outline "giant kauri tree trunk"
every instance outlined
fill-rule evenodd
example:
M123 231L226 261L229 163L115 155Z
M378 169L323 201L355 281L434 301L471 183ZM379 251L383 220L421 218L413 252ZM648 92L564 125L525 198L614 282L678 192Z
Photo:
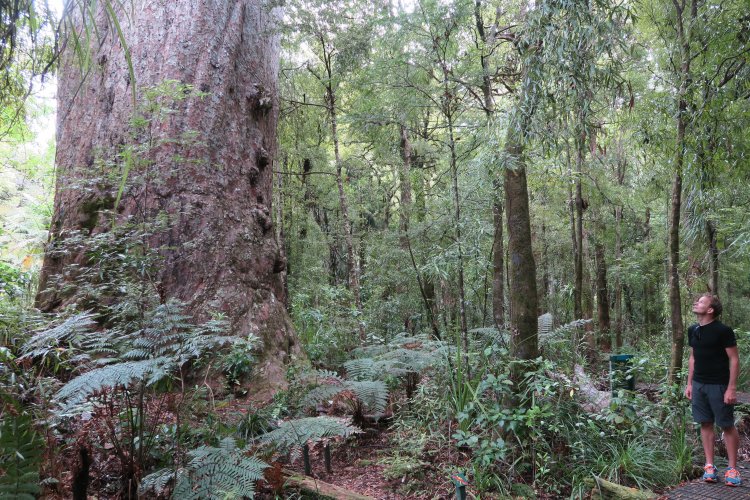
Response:
M72 264L86 264L85 245L73 251L61 251L72 234L100 234L112 230L113 220L102 213L113 209L115 225L144 210L168 215L169 227L149 238L148 244L162 255L158 288L163 299L175 298L187 303L194 320L206 320L212 312L222 312L229 321L231 333L238 335L257 334L264 343L258 378L272 386L284 384L284 363L298 348L285 305L283 282L286 259L273 231L271 214L272 166L276 152L278 42L273 33L274 14L255 0L227 0L154 2L133 0L117 16L132 62L135 81L131 79L121 38L100 2L90 21L97 24L98 40L91 40L91 65L82 72L70 35L59 74L56 166L58 173L50 238L41 273L37 306L45 311L55 311L75 301L75 291L64 292ZM134 112L133 85L139 98L142 90L167 80L177 80L207 94L203 99L191 97L178 102L176 111L148 131L155 136L147 155L154 177L149 190L126 188L117 204L118 181L107 183L105 179L120 176L122 149L132 138L129 122ZM100 174L104 180L89 190L80 187ZM190 142L170 142L188 132L196 134Z

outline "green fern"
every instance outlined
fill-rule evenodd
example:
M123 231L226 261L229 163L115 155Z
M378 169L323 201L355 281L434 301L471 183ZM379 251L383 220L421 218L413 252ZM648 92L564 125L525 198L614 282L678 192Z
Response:
M387 405L389 392L385 384L381 381L348 381L346 387L354 392L357 398L363 405L367 409L374 413L380 413L384 412Z
M304 445L318 442L322 440L340 437L346 438L362 431L347 419L323 416L285 421L276 429L259 437L261 442L271 444L284 453L290 453L293 457L298 455Z
M539 343L546 343L562 339L568 337L571 331L583 327L593 321L590 319L578 319L554 329L550 329L544 332L540 330L539 335Z
M344 382L334 384L318 386L311 390L306 396L303 401L303 407L313 407L332 399L339 394L348 391L353 392L358 402L361 403L362 407L374 413L382 413L385 409L387 405L389 392L387 386L381 381L342 381Z
M92 334L97 324L90 313L82 313L70 317L57 326L37 332L22 346L22 355L20 359L36 359L45 357L51 350L63 345L67 347L81 348L89 345L101 346L102 341L100 336L98 342Z
M89 397L108 388L128 388L132 383L143 382L147 385L152 385L167 377L174 368L174 360L166 357L136 361L121 362L105 366L86 372L70 381L59 390L55 397L62 404L64 412L75 413Z
M4 474L0 476L0 498L6 499L33 500L40 493L39 482L39 468L42 458L43 445L40 438L33 429L31 416L25 415L10 415L6 414L0 427L0 470L4 470Z
M365 357L367 358L360 358L351 360L344 363L344 368L346 371L348 378L356 380L369 380L376 379L380 374L376 369L376 363L373 358Z
M469 330L470 337L474 348L480 351L489 346L501 346L506 347L508 346L510 337L509 332L498 329L494 327L482 327Z
M219 447L203 446L188 453L190 460L186 467L177 470L163 469L144 477L139 488L139 495L144 496L150 493L163 494L171 480L176 476L177 481L172 494L172 499L187 500L207 500L231 498L253 498L255 493L255 483L263 477L263 471L268 465L252 456L247 456L247 450L238 448L234 439L229 437L222 440Z

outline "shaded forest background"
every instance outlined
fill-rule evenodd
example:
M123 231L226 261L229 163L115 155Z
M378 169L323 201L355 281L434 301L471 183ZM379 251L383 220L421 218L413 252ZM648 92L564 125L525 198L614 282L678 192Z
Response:
M228 60L197 57L196 71L147 65L153 46L138 37L148 14L129 15L128 6L106 1L90 13L71 2L64 16L30 0L2 10L0 170L0 364L7 415L43 415L49 426L12 419L49 447L40 476L55 479L43 491L66 496L77 482L51 464L55 456L74 456L79 473L85 458L115 447L120 469L95 487L131 498L151 488L177 496L194 449L239 458L282 419L319 414L326 401L350 397L346 413L363 427L377 414L393 425L387 475L423 486L458 463L485 495L534 491L540 495L582 495L587 471L618 484L658 489L692 475L693 442L679 386L684 372L686 330L696 294L717 293L725 304L722 321L736 329L742 359L750 344L749 108L750 4L746 1L609 2L604 0L379 2L294 0L279 9L261 2L238 2L262 19L247 32L269 46ZM608 355L634 354L631 376L651 384L649 398L633 401L617 391L603 404L595 395L609 392ZM101 444L87 437L86 424L53 422L52 416L81 414L84 403L110 409L109 417L94 413L101 426L120 411L139 415ZM52 138L55 80L61 77L61 99L116 89L102 115L84 105L58 119L58 144ZM357 434L350 422L310 431L310 443ZM226 42L174 30L175 39L188 38L211 54L223 54ZM239 415L226 416L210 404L191 414L189 402L223 397ZM270 405L242 406L261 387L282 388ZM209 76L233 65L237 76L200 81L204 65ZM174 426L169 437L139 445L167 424ZM60 201L67 192L79 198L78 213ZM574 459L582 467L560 472L554 464ZM748 389L750 370L743 362L739 390ZM205 487L205 478L191 469L184 477ZM258 458L272 464L289 449ZM210 419L225 422L227 429L211 429ZM147 475L172 466L162 479ZM111 368L82 382L84 373ZM262 476L263 466L244 464ZM163 401L158 413L148 401Z

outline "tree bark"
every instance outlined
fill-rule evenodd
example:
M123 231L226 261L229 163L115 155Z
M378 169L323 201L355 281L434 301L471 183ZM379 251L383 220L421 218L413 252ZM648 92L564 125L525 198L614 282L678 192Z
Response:
M278 40L272 33L276 14L253 0L199 3L183 0L156 2L134 0L132 8L117 13L132 61L136 81L131 81L123 49L102 5L98 5L95 17L100 40L92 42L92 69L83 77L71 44L63 55L59 76L56 166L58 170L53 216L36 303L43 311L53 311L75 302L75 292L69 296L61 285L68 281L72 263L86 266L86 247L67 253L59 253L73 233L100 234L111 230L113 222L103 215L116 207L115 225L141 212L168 214L169 228L149 238L149 245L162 253L160 288L164 298L176 298L186 303L197 321L207 320L214 311L226 314L233 335L259 334L263 341L263 354L260 365L261 381L271 386L283 385L288 354L299 352L285 305L283 282L286 258L273 233L271 212L273 176L270 167L276 154ZM129 185L116 208L117 184L105 180L119 173L121 148L133 140L128 125L134 113L131 86L152 87L169 79L189 84L209 95L204 99L189 97L176 104L178 111L160 121L159 127L149 130L157 146L146 152L155 177L147 189ZM187 143L173 142L190 131L198 138ZM91 179L104 179L93 189L80 189Z
M511 352L513 356L522 359L535 359L538 355L537 321L538 305L536 282L536 268L532 248L528 191L523 153L523 144L510 139L505 146L506 153L517 161L515 168L506 168L504 181L507 222L509 235L508 248L510 256L511 302Z
M492 260L493 264L492 293L492 301L493 317L496 328L501 329L505 328L505 309L504 298L505 294L504 257L505 251L503 238L503 206L501 200L496 200L493 206L493 223L494 227Z
M681 211L682 177L686 145L686 131L688 123L688 94L691 78L690 72L691 54L691 31L692 25L697 16L697 0L692 0L689 5L686 0L672 0L676 16L679 48L679 60L678 76L679 80L676 127L677 128L675 157L674 161L675 169L671 199L671 208L669 230L669 282L670 316L672 331L672 349L669 376L669 383L676 383L682 370L684 347L684 328L682 315L679 278L679 228ZM690 7L689 18L684 18L686 7Z
M538 357L538 333L537 329L538 301L536 282L536 268L532 246L529 202L526 172L525 143L535 106L535 91L530 87L534 84L526 78L522 78L523 83L508 126L504 150L508 162L505 167L504 179L505 202L508 232L508 240L510 291L510 310L511 354L516 358L528 360Z
M615 259L617 270L615 281L614 300L615 324L615 347L619 349L623 344L623 337L622 284L621 270L622 268L622 234L623 206L619 205L615 207L615 234L616 238L615 247ZM618 159L616 175L618 186L623 187L625 178L625 163L624 159ZM618 143L618 150L623 146ZM618 155L622 154L622 151L618 151Z
M575 206L574 262L574 303L575 319L580 319L584 317L583 306L583 222L584 201L582 194L582 179L583 159L585 152L585 146L582 140L576 139L576 158L575 197L574 208Z
M710 272L709 289L712 294L718 295L719 291L719 253L717 241L717 233L715 223L710 220L706 220L706 232L708 241L709 255L709 268Z
M601 338L600 346L603 351L607 352L611 351L611 341L610 332L611 328L610 321L610 315L609 292L607 284L607 271L604 245L600 242L595 243L595 252L597 272L596 274L597 290L597 302L598 322Z
M493 222L494 230L492 252L493 273L492 282L492 298L493 318L496 328L501 329L505 327L505 310L504 297L505 293L504 280L504 264L503 259L505 252L503 230L503 221L502 184L499 179L493 179ZM495 110L493 96L492 73L490 67L490 55L495 48L497 26L492 25L489 31L485 29L485 23L482 12L482 0L475 0L474 14L477 33L482 43L480 58L482 69L482 80L481 87L483 100L482 104L488 123L492 120ZM500 5L498 5L495 18L499 18L500 10Z

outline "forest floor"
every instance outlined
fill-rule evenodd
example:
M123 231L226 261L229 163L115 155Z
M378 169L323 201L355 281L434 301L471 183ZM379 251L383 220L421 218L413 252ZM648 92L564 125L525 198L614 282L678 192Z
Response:
M468 455L459 452L450 457L433 457L433 463L423 462L416 468L396 477L393 471L393 433L386 430L380 431L373 429L356 438L356 443L348 443L332 451L331 475L326 473L322 453L311 452L311 459L314 478L359 494L382 500L391 500L412 499L419 500L455 498L455 490L448 473L438 464L455 463L458 468L470 461ZM301 458L288 468L303 474L304 469Z
M399 435L382 422L379 427L372 427L343 443L331 443L331 474L325 471L322 446L315 446L310 451L313 479L379 500L432 500L455 498L455 490L450 477L450 473L466 468L470 461L469 455L453 446L425 450L419 460L412 458L398 460ZM120 498L119 464L102 422L95 417L77 421L70 430L75 439L68 441L68 446L61 447L59 442L56 447L60 452L53 460L60 482L53 491L48 489L41 498L58 499L72 498L71 485L75 471L80 469L80 449L87 449L91 457L89 498L99 500ZM222 421L229 422L255 405L247 400L236 399L218 411ZM750 417L744 417L738 426L741 436L739 460L750 461ZM304 476L303 460L299 458L292 463L278 465ZM262 484L255 498L266 499L278 498L267 484ZM726 456L723 443L719 442L717 448L717 465L723 465L720 457ZM744 469L746 480L750 484L750 469ZM536 498L556 498L542 493ZM175 423L171 415L166 422ZM679 498L671 495L661 498ZM669 491L660 493L669 495Z

